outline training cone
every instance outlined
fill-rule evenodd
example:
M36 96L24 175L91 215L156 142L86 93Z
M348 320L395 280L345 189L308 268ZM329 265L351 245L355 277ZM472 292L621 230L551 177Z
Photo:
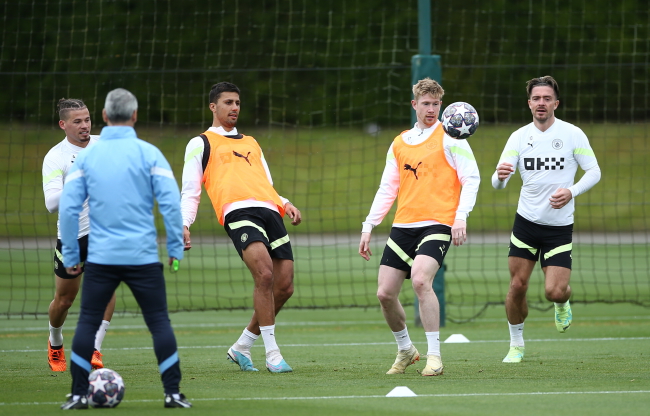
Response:
M453 334L447 338L444 342L445 343L468 343L470 342L468 338L461 334Z
M386 397L413 397L417 396L414 392L407 387L405 386L399 386L397 387L396 387L387 394Z

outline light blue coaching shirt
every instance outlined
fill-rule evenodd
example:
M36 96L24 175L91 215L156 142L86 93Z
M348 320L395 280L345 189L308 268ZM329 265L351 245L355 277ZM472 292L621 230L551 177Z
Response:
M128 126L109 126L102 129L99 143L80 152L66 179L60 203L60 222L63 262L67 268L79 264L80 256L77 239L79 223L78 218L84 202L88 197L90 214L90 230L87 262L105 265L140 265L160 262L159 258L154 221L154 196L162 215L166 231L168 257L183 259L182 221L179 189L169 164L158 148L137 138L135 130Z

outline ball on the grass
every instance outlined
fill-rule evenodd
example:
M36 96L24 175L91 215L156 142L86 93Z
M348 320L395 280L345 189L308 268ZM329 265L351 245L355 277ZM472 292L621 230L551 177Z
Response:
M125 387L123 379L116 371L105 368L94 370L89 375L89 386L87 398L90 405L96 408L109 408L116 407L123 399L125 391Z
M457 139L466 139L475 133L479 124L479 117L477 112L473 106L465 102L455 102L447 107L443 113L442 118L442 126L444 131L451 137Z

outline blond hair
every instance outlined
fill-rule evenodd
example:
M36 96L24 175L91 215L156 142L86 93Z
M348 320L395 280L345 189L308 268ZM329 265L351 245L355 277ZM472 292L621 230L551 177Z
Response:
M415 102L421 97L425 95L430 94L433 98L440 99L443 97L444 93L443 89L438 82L427 77L419 81L414 85L412 90Z

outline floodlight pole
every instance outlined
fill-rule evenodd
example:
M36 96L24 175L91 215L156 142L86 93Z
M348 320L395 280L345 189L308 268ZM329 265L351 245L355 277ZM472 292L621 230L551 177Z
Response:
M442 77L440 55L432 55L431 28L431 0L418 0L418 54L413 56L411 60L412 68L412 72L411 85L415 85L419 80L428 77L437 81L442 85ZM411 124L413 125L417 121L414 110L411 110Z
M418 31L419 39L418 46L419 44L418 53L421 55L425 55L430 54L432 49L431 46L431 0L418 0Z
M428 77L439 82L442 86L442 77L440 55L432 55L431 30L431 0L418 0L418 55L414 55L411 60L412 66L412 72L411 85L415 85L419 80ZM444 274L446 269L446 265L442 264L435 277L433 283L433 288L438 298L440 309L440 327L445 326L446 316L445 310L446 306L444 291ZM421 326L421 321L419 311L419 302L416 296L414 301L415 315L415 326ZM411 108L411 126L417 121L415 111Z

